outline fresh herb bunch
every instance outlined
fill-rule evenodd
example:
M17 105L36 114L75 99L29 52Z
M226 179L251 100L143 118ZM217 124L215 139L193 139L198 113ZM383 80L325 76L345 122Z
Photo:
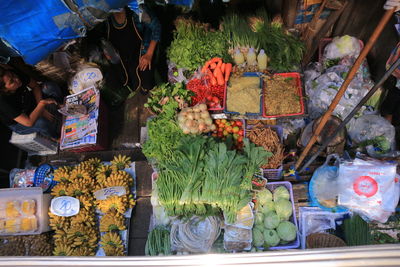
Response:
M176 110L178 107L178 103L174 101L170 101L170 102L163 106L163 110L161 114L147 122L148 134L149 138L143 146L142 152L148 159L157 163L162 162L169 158L171 154L173 154L180 140L184 135L182 131L175 120Z
M174 34L174 39L171 44L171 45L167 51L167 55L170 61L176 64L177 68L184 68L193 71L204 64L208 60L216 56L224 58L224 62L230 61L230 58L227 52L228 48L227 40L222 32L210 30L207 24L198 23L188 19L178 18L175 23L176 25L176 30Z
M163 226L158 226L152 230L149 234L146 242L145 249L145 255L150 256L160 256L171 255L170 231L166 228Z
M163 109L163 106L172 101L178 102L178 107L183 108L184 104L189 102L194 94L192 91L186 89L185 85L181 83L170 84L168 83L164 83L152 89L146 104L144 106L148 108L153 112L157 114L161 113Z

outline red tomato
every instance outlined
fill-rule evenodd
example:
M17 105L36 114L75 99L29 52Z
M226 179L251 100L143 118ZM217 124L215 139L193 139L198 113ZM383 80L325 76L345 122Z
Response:
M220 124L221 122L221 120L219 119L217 119L215 120L216 124Z
M242 136L244 135L244 131L243 130L239 130L238 133L241 137Z
M228 133L232 133L233 128L230 126L226 127L225 129Z
M243 141L243 137L241 136L239 136L237 140L238 142L242 142Z
M222 132L218 132L217 135L217 137L222 138L223 137L223 133Z
M206 98L207 101L212 101L213 99L214 98L210 95L206 96Z
M225 129L223 132L224 137L225 136L229 135L228 134L228 133Z
M240 131L239 127L235 126L232 128L232 132L234 133L238 133Z
M242 121L236 121L236 125L240 127L243 125Z
M216 96L212 97L212 101L217 104L220 102L218 98L219 97L214 97Z
M227 122L227 120L226 119L222 119L221 122L222 124L226 124Z

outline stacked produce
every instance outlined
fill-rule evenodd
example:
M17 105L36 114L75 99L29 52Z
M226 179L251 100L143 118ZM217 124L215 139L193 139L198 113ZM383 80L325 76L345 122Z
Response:
M211 136L216 137L226 141L227 138L231 138L234 140L234 144L237 149L243 149L244 127L243 122L240 120L232 120L220 119L222 120L216 119L218 120L215 120L216 129Z
M262 168L267 169L275 169L279 168L282 164L283 159L285 158L284 153L284 147L276 131L272 130L272 129L261 124L258 124L249 129L246 132L246 136L250 141L259 146L265 147L264 149L273 153L273 155L268 159L268 163L262 166Z
M52 195L56 197L65 196L73 197L78 199L80 203L80 209L77 215L69 217L58 216L49 212L51 228L55 231L54 240L55 246L53 254L57 256L94 256L98 248L99 238L99 231L96 220L96 208L105 213L100 220L100 232L107 232L101 238L101 244L103 249L108 256L124 254L124 247L117 231L125 229L123 213L129 208L133 208L134 202L133 197L129 190L132 185L132 177L122 169L129 167L130 161L129 157L119 155L114 158L111 165L105 165L101 164L100 160L95 158L85 161L74 167L61 167L54 172L54 180L59 182L52 190ZM114 186L122 186L126 189L126 194L121 196L114 195L103 200L95 200L93 193L100 189Z
M207 110L207 106L204 104L200 104L197 106L183 109L178 115L178 120L179 126L182 130L184 134L198 134L205 133L216 130L215 126L212 122L211 116Z
M226 61L229 59L228 50L228 45L226 37L221 31L211 31L209 25L200 23L187 19L180 18L175 21L176 29L174 34L174 38L167 52L167 55L170 61L176 64L177 68L181 68L193 71L203 65L205 61L216 56L221 57Z
M255 225L253 229L253 245L256 247L262 247L266 248L270 247L274 247L280 244L283 245L295 240L297 236L297 228L293 223L289 221L293 212L293 208L290 199L289 192L285 186L279 186L271 193L267 188L257 193L257 205L258 205L255 222Z

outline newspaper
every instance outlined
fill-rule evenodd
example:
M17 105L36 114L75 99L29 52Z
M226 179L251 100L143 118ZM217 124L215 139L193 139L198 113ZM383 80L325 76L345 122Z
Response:
M62 150L90 144L96 144L97 140L97 135L99 108L99 91L94 87L90 87L78 93L66 97L65 104L71 104L84 105L88 112L86 115L72 115L66 116L63 124L62 131L60 149Z

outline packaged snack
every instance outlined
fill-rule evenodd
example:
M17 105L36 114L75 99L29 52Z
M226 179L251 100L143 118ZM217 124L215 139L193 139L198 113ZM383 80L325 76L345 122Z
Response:
M19 218L12 218L14 219L9 219L5 220L5 233L9 234L13 234L19 232L20 230L20 224L21 222Z
M36 204L35 200L29 199L30 200L25 200L22 202L22 206L21 210L23 214L24 215L28 216L30 215L34 215L36 210Z
M20 216L20 203L17 201L10 201L6 202L6 217L9 218L15 218Z
M20 230L23 232L29 232L36 231L38 227L37 220L35 216L30 216L28 217L23 217L21 220L21 225Z

